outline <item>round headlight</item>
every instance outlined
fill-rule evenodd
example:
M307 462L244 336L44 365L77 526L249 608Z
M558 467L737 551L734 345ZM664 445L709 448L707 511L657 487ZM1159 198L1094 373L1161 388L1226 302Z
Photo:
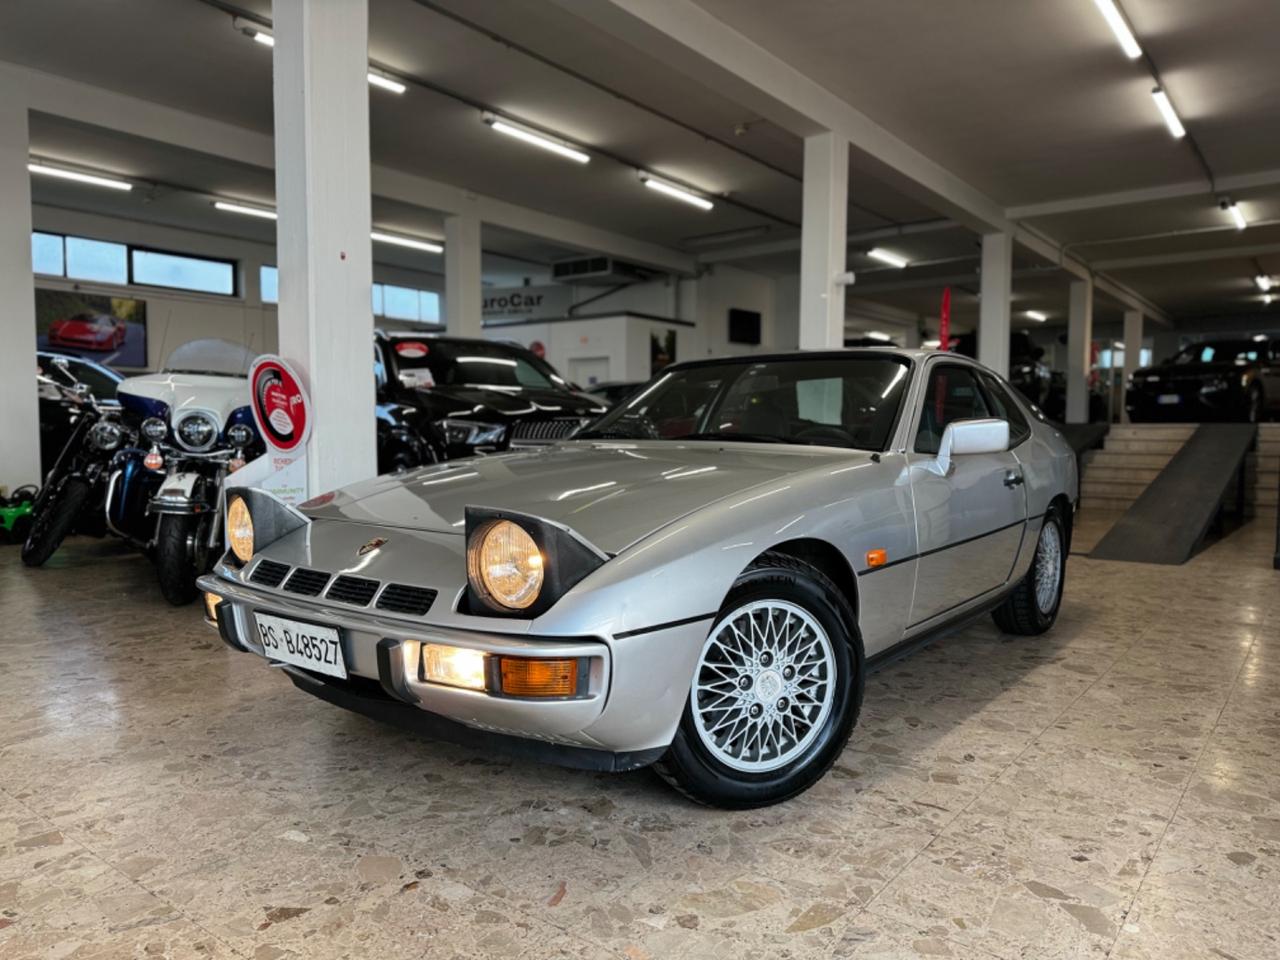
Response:
M228 427L226 431L226 435L229 442L237 447L243 447L249 445L253 439L253 431L248 425L241 423L235 423Z
M188 414L178 421L175 426L175 432L180 443L185 447L194 451L203 451L213 445L218 436L218 426L211 417L206 414L197 412Z
M101 420L92 427L89 434L89 442L96 448L102 451L111 451L120 446L122 439L122 431L120 425L108 420Z
M162 442L167 437L168 431L168 427L164 420L157 417L149 417L144 419L140 426L140 431L145 438L154 443Z
M247 563L251 560L254 550L254 535L252 518L245 500L241 497L234 497L230 502L226 516L227 536L232 552L243 563Z
M469 577L473 586L486 601L498 607L516 610L525 609L538 599L544 580L543 558L534 540L522 527L508 520L494 520L477 531L468 554Z

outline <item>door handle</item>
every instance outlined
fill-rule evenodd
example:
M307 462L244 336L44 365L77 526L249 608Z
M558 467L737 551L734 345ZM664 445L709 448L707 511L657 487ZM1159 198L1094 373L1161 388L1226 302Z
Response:
M1024 484L1024 476L1019 470L1010 470L1006 472L1003 482L1006 487L1012 488Z

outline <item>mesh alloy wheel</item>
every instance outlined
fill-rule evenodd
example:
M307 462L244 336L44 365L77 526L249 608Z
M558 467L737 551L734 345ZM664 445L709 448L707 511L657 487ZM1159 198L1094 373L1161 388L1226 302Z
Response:
M1035 559L1036 574L1035 583L1037 607L1042 614L1048 615L1053 611L1057 603L1062 571L1062 539L1060 529L1056 523L1045 523L1039 538Z
M777 599L745 603L717 622L704 645L694 676L691 703L694 726L702 743L717 761L733 770L761 774L779 769L802 755L819 734L831 710L835 688L835 662L831 639L812 614L796 604Z

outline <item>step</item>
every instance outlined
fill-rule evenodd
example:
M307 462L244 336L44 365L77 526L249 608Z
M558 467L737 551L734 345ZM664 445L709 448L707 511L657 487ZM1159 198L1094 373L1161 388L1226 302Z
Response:
M1091 464L1084 470L1083 477L1085 482L1126 483L1139 484L1144 487L1150 483L1160 472L1159 468L1134 468Z
M1166 466L1172 456L1171 454L1136 453L1112 450L1100 450L1094 452L1086 464L1086 470L1096 467L1111 469L1148 470L1159 470Z
M1113 513L1122 514L1135 502L1131 499L1121 499L1102 497L1092 497L1086 498L1082 497L1080 509L1082 514L1086 516L1097 514Z
M1110 481L1095 481L1086 476L1081 486L1081 496L1089 498L1120 499L1126 499L1131 502L1137 499L1150 484L1146 482L1129 483Z
M1246 501L1258 504L1269 504L1274 506L1280 499L1280 491L1275 487L1256 489L1246 492Z
M1105 442L1104 450L1110 452L1119 452L1161 454L1172 456L1183 446L1185 441L1178 439L1131 439L1115 438L1108 436Z
M1129 424L1127 425L1112 425L1108 433L1108 438L1125 439L1155 439L1187 440L1195 430L1195 424Z

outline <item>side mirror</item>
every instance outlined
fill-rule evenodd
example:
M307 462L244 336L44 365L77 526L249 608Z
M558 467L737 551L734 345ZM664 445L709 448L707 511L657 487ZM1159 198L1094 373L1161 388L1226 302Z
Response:
M1001 453L1009 448L1009 426L1007 421L993 418L983 419L957 420L947 425L940 443L936 464L938 473L944 477L951 472L952 458L958 456Z

